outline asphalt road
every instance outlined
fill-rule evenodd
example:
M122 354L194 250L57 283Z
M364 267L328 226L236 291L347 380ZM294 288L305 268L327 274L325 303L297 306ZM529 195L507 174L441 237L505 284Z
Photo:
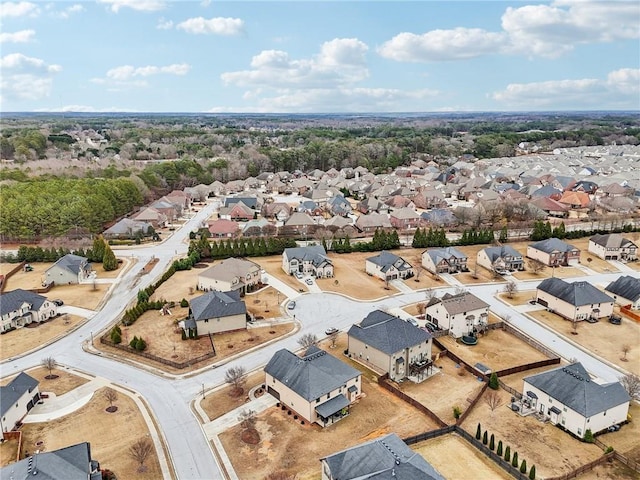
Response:
M120 317L128 304L135 299L138 290L156 281L176 256L184 255L187 250L189 232L209 217L216 205L210 204L199 212L169 238L159 246L117 250L117 256L137 256L138 262L122 276L105 305L86 324L62 339L30 355L2 363L0 367L2 377L38 365L43 357L52 356L59 362L108 379L113 382L136 390L146 399L158 421L169 450L170 457L180 480L207 480L223 478L199 424L189 407L190 402L202 392L203 387L208 388L224 383L224 373L228 367L241 365L248 371L262 367L278 349L285 348L294 351L299 348L297 340L307 332L323 337L327 326L345 330L376 308L388 309L395 308L426 299L424 292L402 293L375 301L359 302L332 293L309 293L296 296L296 310L286 312L295 316L302 326L296 334L230 362L222 368L206 369L196 375L180 377L160 376L124 363L85 352L81 344ZM465 288L489 303L493 312L501 316L508 315L511 324L566 359L575 358L582 362L588 371L605 381L616 381L623 373L582 351L551 331L537 324L493 297L501 285L473 285ZM153 255L159 260L151 273L141 276L137 275ZM593 283L607 283L620 274L608 274L586 277ZM519 290L533 289L538 282L519 282ZM447 290L453 292L454 287L438 288L438 295Z

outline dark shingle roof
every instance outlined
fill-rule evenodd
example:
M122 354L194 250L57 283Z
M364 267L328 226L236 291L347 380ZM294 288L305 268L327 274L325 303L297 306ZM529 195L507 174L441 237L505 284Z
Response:
M534 243L528 246L533 248L547 253L551 253L555 251L568 252L574 250L579 250L574 246L563 241L557 238L553 237L548 239L539 241Z
M640 299L640 279L627 275L620 277L608 285L605 290L606 291L626 299L634 302Z
M217 291L212 291L204 294L191 300L190 305L192 316L195 320L201 320L240 314L246 314L246 306L244 301L240 300L240 293L236 291L221 292Z
M0 315L4 315L18 310L25 302L31 305L32 310L38 310L47 299L46 297L27 290L19 289L7 292L0 295Z
M413 267L402 258L390 252L386 251L382 251L381 253L375 256L367 258L367 261L371 262L381 267L383 272L387 271L392 265L399 271L409 270Z
M503 258L509 256L516 258L522 258L522 254L509 245L502 245L504 246L488 247L483 250L492 263L499 258Z
M88 442L78 444L53 451L40 453L35 457L29 457L0 469L0 478L7 478L24 479L32 477L39 480L97 480L102 477L97 465L93 473L91 457L90 446Z
M332 478L343 480L389 480L393 479L412 480L444 480L443 476L420 455L409 448L395 433L389 434L333 454L323 459L330 468Z
M284 348L275 353L266 366L264 371L285 385L293 391L308 401L314 400L338 388L354 378L360 376L360 371L344 363L333 356L312 345L301 358Z
M412 347L428 341L431 336L429 333L397 317L380 310L375 310L368 315L360 324L355 324L348 330L348 335L365 343L389 355L393 354L406 348Z
M427 253L430 257L436 266L442 259L448 260L452 258L459 259L467 259L467 255L464 254L455 248L453 247L447 247L443 248L433 248L427 249Z
M300 261L311 261L313 265L317 267L325 263L332 264L331 260L329 259L323 246L321 245L315 245L313 246L286 248L284 253L288 261L290 261L295 258Z
M535 375L523 378L525 382L539 389L568 407L585 417L590 417L604 411L630 401L629 395L619 382L600 385L592 381L580 362L564 367L560 367Z
M613 299L586 281L582 281L570 283L556 277L546 279L539 284L538 289L566 302L574 306L589 305L599 303L613 303Z
M70 271L76 274L80 272L82 266L87 265L87 258L72 254L67 254L60 258L54 265L59 267Z
M613 248L627 248L635 245L631 240L627 239L621 235L616 233L610 234L596 234L589 239L596 244L600 245L604 247Z
M455 295L445 293L441 299L434 298L429 302L428 307L436 303L441 302L443 306L450 315L455 315L461 313L468 312L480 309L488 308L489 304L485 302L476 296L469 292L465 292Z
M5 386L0 386L0 416L4 416L6 412L10 409L25 392L31 391L38 385L38 381L22 371L20 374Z

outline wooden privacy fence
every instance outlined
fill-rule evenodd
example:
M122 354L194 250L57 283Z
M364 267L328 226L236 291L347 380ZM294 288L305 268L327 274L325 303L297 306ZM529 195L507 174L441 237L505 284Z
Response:
M478 402L488 387L488 383L484 382L482 387L478 393L461 415L456 421L456 424L459 425L463 422L467 415L471 412Z
M571 472L563 475L548 478L545 480L568 480L574 478L583 473L591 470L597 466L609 461L616 455L612 452L602 456L595 460L579 467Z
M0 282L0 293L2 293L3 292L6 285L8 279L13 275L22 269L26 263L27 262L23 261L17 265L5 274L1 281Z
M495 372L498 377L505 376L541 367L546 366L557 364L561 361L559 357L556 357L527 364L509 368L501 370Z
M640 315L637 314L631 311L630 307L627 305L621 307L620 310L622 314L636 321L640 322Z

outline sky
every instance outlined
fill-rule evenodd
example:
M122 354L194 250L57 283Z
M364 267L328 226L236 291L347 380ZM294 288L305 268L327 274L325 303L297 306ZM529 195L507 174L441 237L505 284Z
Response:
M390 1L362 0L304 1L261 1L70 0L0 2L0 112L199 112L222 113L369 113L424 112L640 110L640 1L592 1L579 0L537 1Z

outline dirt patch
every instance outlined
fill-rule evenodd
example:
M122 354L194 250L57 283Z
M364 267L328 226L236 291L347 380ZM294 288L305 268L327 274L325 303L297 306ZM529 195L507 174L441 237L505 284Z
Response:
M621 480L638 479L638 473L620 462L613 460L615 461L605 463L596 467L592 470L575 477L578 480L600 480L604 479L609 480Z
M86 378L76 375L68 371L63 367L57 367L51 372L59 377L51 380L45 379L49 374L49 370L43 367L38 367L25 371L28 375L39 381L39 389L41 393L48 392L53 393L58 396L62 395L90 381ZM5 377L0 380L0 385L7 385L16 375L9 377Z
M113 414L105 412L104 388L95 393L90 402L72 414L46 423L24 424L22 428L23 438L23 457L37 449L41 451L49 451L86 441L90 442L92 457L100 462L102 468L111 469L120 479L131 478L154 479L162 478L162 474L155 450L153 450L146 463L147 469L146 473L137 473L137 463L127 455L128 447L142 437L149 435L146 424L134 401L125 395L120 395L117 401L119 411ZM35 447L37 441L43 442L41 446Z
M263 383L265 379L265 375L263 371L253 373L248 376L245 388L245 395L239 396L232 396L232 387L228 386L206 395L200 404L202 408L206 413L211 421L246 403L248 399L248 392L254 387Z
M542 423L531 416L522 417L509 409L508 404L510 396L505 390L498 390L502 403L493 413L482 399L469 414L461 426L471 434L475 434L478 422L482 425L482 429L494 434L496 443L501 440L505 448L510 445L511 454L517 451L520 461L526 459L528 467L535 465L538 478L543 478L567 473L601 456L603 451L594 444L583 443L550 423Z
M600 356L624 369L636 374L640 374L640 323L623 317L621 325L610 324L606 319L601 319L598 323L592 324L585 321L577 322L577 335L572 335L573 325L569 320L564 319L558 315L544 310L529 312L528 315L547 326L559 334L569 338L569 340L578 344L593 353ZM623 346L629 346L629 350L626 355L627 361L620 360L624 357Z
M1 443L0 444L0 467L2 467L12 463L15 463L17 458L18 452L18 439L12 438Z
M481 363L495 371L546 359L546 356L525 342L503 330L490 330L485 334L479 337L478 344L472 346L468 346L458 342L454 339L446 336L439 339L443 346L471 365Z
M472 478L480 480L491 480L500 479L507 480L512 478L509 474L459 436L453 434L442 436L412 445L411 448L424 458L446 478L451 479L459 479L470 478L470 472L473 472ZM451 461L451 452L455 452L456 461Z
M65 334L86 320L82 317L69 314L63 314L59 316L42 323L33 323L34 328L20 328L4 334L0 335L0 360L14 357L25 353L50 342L54 339Z

